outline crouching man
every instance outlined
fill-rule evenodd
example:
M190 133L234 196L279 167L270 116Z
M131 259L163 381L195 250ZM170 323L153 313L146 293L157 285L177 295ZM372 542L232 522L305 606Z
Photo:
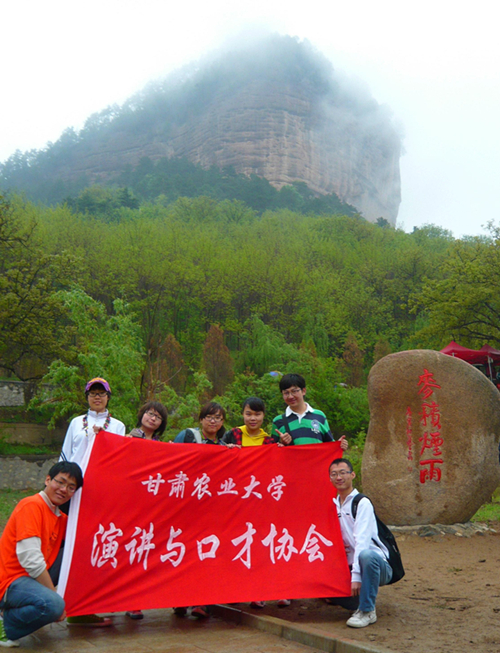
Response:
M39 493L21 500L11 514L0 540L0 610L4 614L0 621L0 647L19 647L19 639L52 622L61 621L66 617L64 600L56 593L60 564L58 556L66 529L67 517L58 507L67 502L83 483L82 472L78 464L62 460L51 468L45 482L45 489Z
M351 508L353 499L359 492L352 487L355 476L351 462L347 459L339 458L331 463L329 471L331 481L338 493L335 499L342 536L351 572L351 595L359 598L359 607L346 623L349 627L362 628L377 621L375 603L379 587L389 583L392 577L392 569L388 562L388 551L379 538L374 510L370 501L365 497L359 501L355 518L353 518Z

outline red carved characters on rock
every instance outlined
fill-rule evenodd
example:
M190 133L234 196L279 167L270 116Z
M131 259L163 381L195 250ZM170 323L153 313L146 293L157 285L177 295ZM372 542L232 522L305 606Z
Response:
M430 402L426 401L433 395L435 389L441 389L441 386L435 381L433 373L424 368L424 373L419 376L419 380L417 386L420 388L418 394L422 395L425 401L422 401L422 407L420 419L420 424L426 429L418 440L421 444L419 466L420 464L420 483L423 484L429 481L434 481L438 482L441 480L443 459L442 446L444 442L441 431L441 416L439 404L433 400ZM407 412L407 422L408 420L408 410ZM425 455L425 460L421 457ZM429 455L433 457L428 458Z

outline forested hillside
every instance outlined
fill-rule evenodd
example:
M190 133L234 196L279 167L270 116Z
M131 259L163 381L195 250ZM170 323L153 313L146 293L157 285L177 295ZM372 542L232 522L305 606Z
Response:
M336 194L318 195L314 193L302 182L284 186L279 191L267 180L256 175L248 176L236 173L233 167L220 170L214 166L207 170L182 158L162 158L155 162L145 156L134 169L128 165L115 184L104 186L95 185L84 189L76 197L68 196L64 200L72 208L80 212L112 216L115 210L121 207L138 208L142 201L155 201L165 205L183 197L193 198L203 196L218 200L239 200L260 214L264 211L285 208L305 214L325 214L358 215L357 211L350 205L340 201Z
M409 234L355 217L335 215L304 215L287 210L257 212L238 201L218 201L204 197L142 203L136 209L118 204L83 213L66 205L49 208L33 205L15 196L2 201L0 215L0 362L5 374L32 381L43 378L54 385L47 418L79 411L83 379L97 375L107 376L114 387L113 412L132 425L138 402L148 396L161 397L170 408L172 429L192 421L201 400L220 395L237 421L238 403L246 395L256 393L268 401L271 415L282 408L275 378L268 372L300 371L307 377L310 401L326 411L336 431L354 435L367 424L366 375L374 361L392 351L424 346L440 348L453 337L465 345L498 344L498 265L500 242L494 229L491 238L455 240L439 227L428 226Z

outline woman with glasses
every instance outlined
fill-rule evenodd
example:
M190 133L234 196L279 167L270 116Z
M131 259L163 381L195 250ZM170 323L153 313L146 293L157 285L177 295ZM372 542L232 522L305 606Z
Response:
M154 440L159 440L164 432L167 424L167 409L162 403L155 401L149 401L141 407L138 413L137 426L125 437L133 437Z
M97 377L90 380L85 387L85 393L89 408L85 414L74 418L71 422L64 440L60 460L66 460L70 462L75 462L80 465L92 436L103 430L120 435L125 435L126 427L122 422L112 417L107 407L111 396L110 386L105 379Z
M226 413L223 407L219 404L215 402L207 402L201 409L199 415L200 428L189 428L182 431L174 438L174 443L193 443L215 445L223 445L221 439L225 432L224 421ZM209 614L208 606L202 606L193 606L191 610L191 616L199 618L207 618ZM182 617L187 614L187 607L177 607L173 609L175 614Z
M131 437L158 441L165 430L167 423L167 409L162 403L155 401L149 401L139 409L136 427L128 434L124 437ZM126 616L134 620L141 620L144 616L142 610L132 610L126 612Z
M225 432L224 425L224 421L226 417L226 413L223 407L219 404L215 402L208 402L200 410L199 416L200 428L189 428L182 431L178 434L174 440L175 443L223 444L221 439Z

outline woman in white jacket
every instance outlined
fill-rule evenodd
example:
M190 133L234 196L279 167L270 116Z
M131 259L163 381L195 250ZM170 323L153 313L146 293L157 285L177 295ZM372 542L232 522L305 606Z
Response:
M71 422L64 440L60 459L81 464L89 442L89 436L96 434L102 429L119 435L125 435L126 427L122 422L112 417L107 408L111 393L110 386L105 379L98 377L90 380L86 385L85 393L90 409L83 415L74 418Z
M122 422L113 418L107 408L111 393L110 386L105 379L99 377L91 379L86 385L85 394L90 408L84 415L76 417L72 420L66 434L61 453L60 459L78 463L80 466L84 456L90 439L102 429L122 436L126 434L126 427ZM113 625L111 619L102 617L95 614L67 618L68 625L98 627ZM69 507L69 502L65 504L66 511Z

